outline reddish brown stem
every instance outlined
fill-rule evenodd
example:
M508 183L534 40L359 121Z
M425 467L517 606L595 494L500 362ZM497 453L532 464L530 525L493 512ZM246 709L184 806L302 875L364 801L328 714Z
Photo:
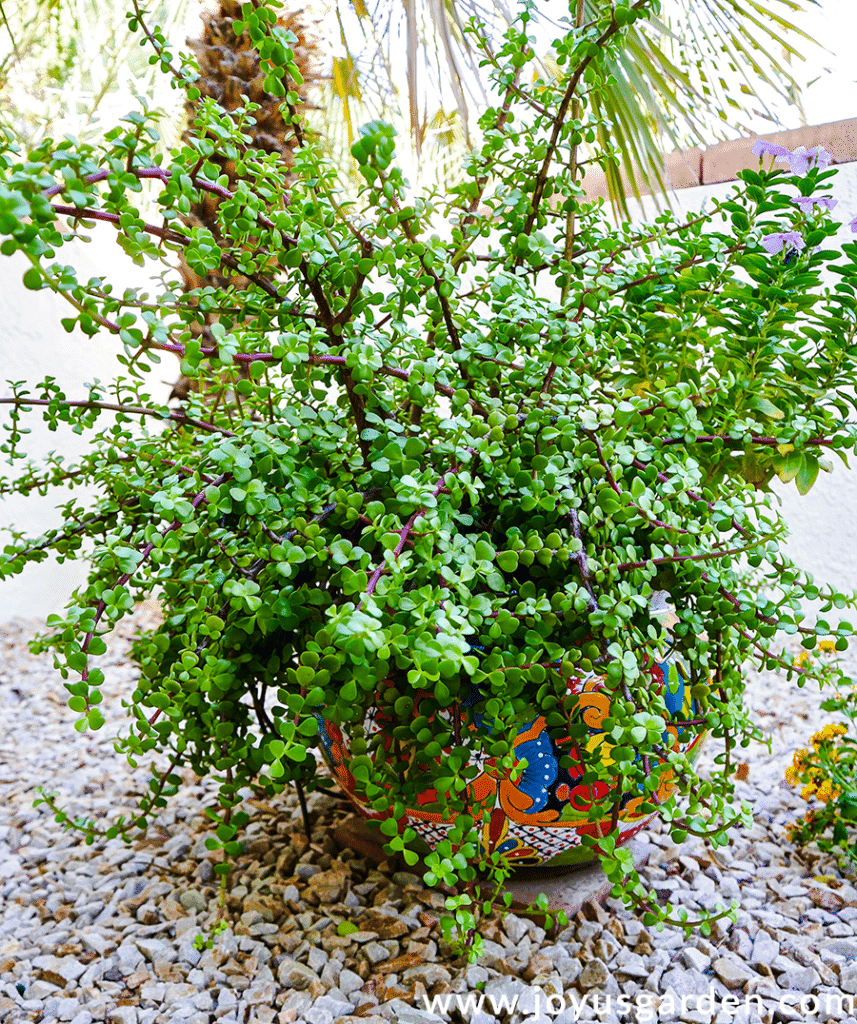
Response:
M719 440L740 447L744 447L744 441L725 434L712 434L708 435L700 435L695 438L695 443L712 443ZM783 444L789 444L790 442L771 437L751 436L751 443L766 446L777 446ZM806 440L803 444L818 446L830 446L834 443L830 439L819 437ZM666 439L662 441L663 446L670 446L688 443L684 437Z
M193 419L181 410L169 410L166 418L162 410L144 407L124 406L120 404L86 400L73 401L54 399L39 399L19 397L0 399L0 405L29 406L45 406L56 405L63 408L86 408L120 412L129 415L145 415L171 419L175 421L198 427L205 430L218 432L230 437L236 437L235 433L210 423Z
M609 467L604 457L600 441L594 432L586 431L587 435L592 439L597 449L599 460L604 468L608 484L614 492L624 499L626 495L615 480ZM685 535L691 535L691 532L683 528L663 522L651 514L631 500L628 505L637 511L641 517L651 525Z
M427 506L415 511L399 533L399 540L393 552L394 560L400 555L417 520L428 511ZM358 611L363 605L364 601L372 595L382 575L388 570L387 562L382 562L374 571L369 581L363 598L358 605ZM454 475L460 472L462 467L457 465L440 479L433 493L434 497L449 492L445 485L445 477L450 474Z

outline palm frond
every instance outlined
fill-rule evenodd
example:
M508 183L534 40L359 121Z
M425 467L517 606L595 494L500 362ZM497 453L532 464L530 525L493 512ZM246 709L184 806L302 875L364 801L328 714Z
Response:
M787 63L792 57L802 59L794 40L812 41L793 20L811 0L674 0L675 14L638 23L629 30L626 48L610 67L617 84L597 101L605 123L604 133L622 153L621 168L607 169L611 200L617 209L627 214L623 177L631 194L639 195L641 187L657 193L666 188L661 153L669 149L706 144L747 130L756 105L762 104L766 118L777 117L762 93L791 106L800 89ZM416 152L422 147L427 121L418 113L437 101L454 103L468 141L474 105L483 77L477 72L474 45L462 28L471 16L482 20L484 37L495 40L514 15L502 0L373 0L350 0L363 30L371 23L376 50L369 63L377 70L381 53L388 73L396 69L393 47L406 54L407 111ZM603 12L604 0L584 0L584 17L590 21ZM537 9L533 16L546 25L548 17ZM724 63L734 68L729 81L723 71Z

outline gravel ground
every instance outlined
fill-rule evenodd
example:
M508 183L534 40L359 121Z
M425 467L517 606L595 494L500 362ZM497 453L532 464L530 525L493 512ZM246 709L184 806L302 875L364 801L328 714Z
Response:
M90 848L62 830L45 806L32 807L38 784L58 793L59 806L106 821L133 810L133 795L149 781L145 765L135 771L113 750L112 737L126 726L121 700L132 693L136 673L126 657L133 628L155 612L144 606L115 635L103 659L106 726L98 733L77 734L50 656L32 657L25 644L39 624L16 622L0 629L0 1020L124 1024L236 1022L426 1024L452 1019L484 1024L585 1020L752 1024L759 1021L842 1020L857 1024L846 997L857 992L857 891L824 857L797 851L783 837L783 827L806 808L782 777L793 753L824 721L817 692L797 690L775 675L752 675L748 697L773 745L771 753L757 743L745 755L750 771L738 794L755 802L756 825L713 855L695 841L676 848L666 835L649 832L651 854L643 875L658 893L693 912L734 896L742 903L738 921L688 941L674 928L650 933L619 905L587 906L562 933L552 934L515 915L483 925L487 952L478 965L468 965L443 946L438 925L443 897L423 888L418 876L337 848L330 831L351 812L341 799L311 796L312 835L307 838L293 797L271 804L246 796L251 815L228 902L232 926L201 954L192 939L215 922L217 898L204 807L213 803L215 785L192 776L146 837L129 847L119 840ZM456 1006L454 997L470 994L483 1005ZM337 926L346 919L359 929L340 937ZM519 997L514 1010L501 1000Z

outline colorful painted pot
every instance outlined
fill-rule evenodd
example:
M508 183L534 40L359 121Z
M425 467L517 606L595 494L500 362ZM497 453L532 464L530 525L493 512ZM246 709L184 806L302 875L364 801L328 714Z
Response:
M491 810L488 821L483 825L482 841L486 850L501 852L519 866L576 864L592 859L591 848L581 845L583 835L602 836L609 831L610 817L590 822L589 810L611 792L611 782L580 783L585 770L572 745L558 744L549 737L544 717L538 717L521 728L514 742L515 757L528 763L514 783L489 755L480 754L476 763L480 771L468 788L474 805ZM568 690L579 698L573 717L587 726L585 759L591 764L594 757L609 767L612 744L601 723L610 715L611 692L604 688L604 677L594 674L569 680ZM346 739L337 725L318 716L323 755L339 784L360 814L367 818L385 818L369 806L348 766L351 760ZM663 694L671 719L677 723L695 717L696 703L675 658L650 666L652 685ZM436 847L452 826L436 810L437 792L426 788L399 827L409 825L430 848ZM656 817L638 810L645 800L641 792L624 794L619 813L617 846L628 841ZM682 726L669 724L663 736L665 746L678 749L696 758L704 736ZM363 722L366 737L385 732L393 723L379 708L371 708ZM663 799L674 789L671 771L664 774L656 797ZM405 753L405 772L423 771L411 753ZM464 707L478 703L484 697L474 685ZM392 757L393 739L382 741L388 762ZM573 760L571 767L560 767L559 760L565 754ZM472 728L484 727L483 715L476 715ZM415 697L415 714L419 714L419 696ZM438 713L451 721L450 711Z

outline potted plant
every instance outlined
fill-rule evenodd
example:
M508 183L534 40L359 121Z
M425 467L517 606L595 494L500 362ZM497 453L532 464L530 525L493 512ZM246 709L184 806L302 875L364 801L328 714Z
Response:
M154 158L152 118L145 110L107 134L99 150L65 140L17 157L7 146L0 195L0 251L28 255L27 287L51 288L69 300L68 330L116 337L126 373L82 397L65 395L50 377L34 388L10 383L7 455L24 459L22 419L28 412L91 434L91 449L73 465L57 456L1 481L5 493L94 483L98 498L64 505L65 524L42 538L12 537L0 567L6 577L53 551L89 559L92 574L39 643L53 646L80 729L99 728L102 638L144 595L158 595L165 621L135 642L141 680L129 700L130 732L119 744L129 757L166 755L137 818L107 831L118 835L149 822L186 767L220 778L222 874L240 843L239 789L250 783L270 793L330 784L317 755L326 755L341 783L411 865L417 833L431 842L426 880L449 888L450 921L471 935L479 907L499 889L513 862L596 856L649 921L685 919L657 906L636 876L623 839L657 812L679 842L688 832L725 845L727 828L752 816L732 799L736 750L757 733L742 704L743 664L750 658L793 675L819 675L779 649L777 631L846 638L850 625L804 624L800 600L819 597L840 607L854 599L818 588L779 548L787 529L766 486L775 474L807 491L825 460L851 449L857 247L848 245L835 290L821 289L820 272L841 254L822 245L837 230L824 194L832 177L823 152L787 154L797 165L747 171L731 199L682 224L665 213L649 226L614 225L601 201L587 201L580 184L582 147L596 139L590 97L608 86L598 67L654 3L635 0L571 29L556 45L556 77L535 74L526 2L497 53L485 51L497 97L481 118L482 141L448 194L412 195L395 163L393 131L381 122L366 126L352 150L364 186L350 196L296 115L298 72L272 6L245 5L233 31L248 34L298 139L292 169L249 146L254 103L224 114L208 99L168 164ZM130 254L164 266L160 293L116 292L53 260L67 239L107 223ZM144 374L162 353L176 353L196 386L177 407L151 397ZM197 101L193 59L175 61L135 7L131 23L147 35L164 70ZM205 194L217 196L218 236L187 217ZM711 778L698 777L693 761L703 735L720 748ZM224 284L182 292L176 258L201 279L218 269ZM140 213L135 200L144 181L157 183L158 216ZM235 164L232 186L211 160L216 152Z

